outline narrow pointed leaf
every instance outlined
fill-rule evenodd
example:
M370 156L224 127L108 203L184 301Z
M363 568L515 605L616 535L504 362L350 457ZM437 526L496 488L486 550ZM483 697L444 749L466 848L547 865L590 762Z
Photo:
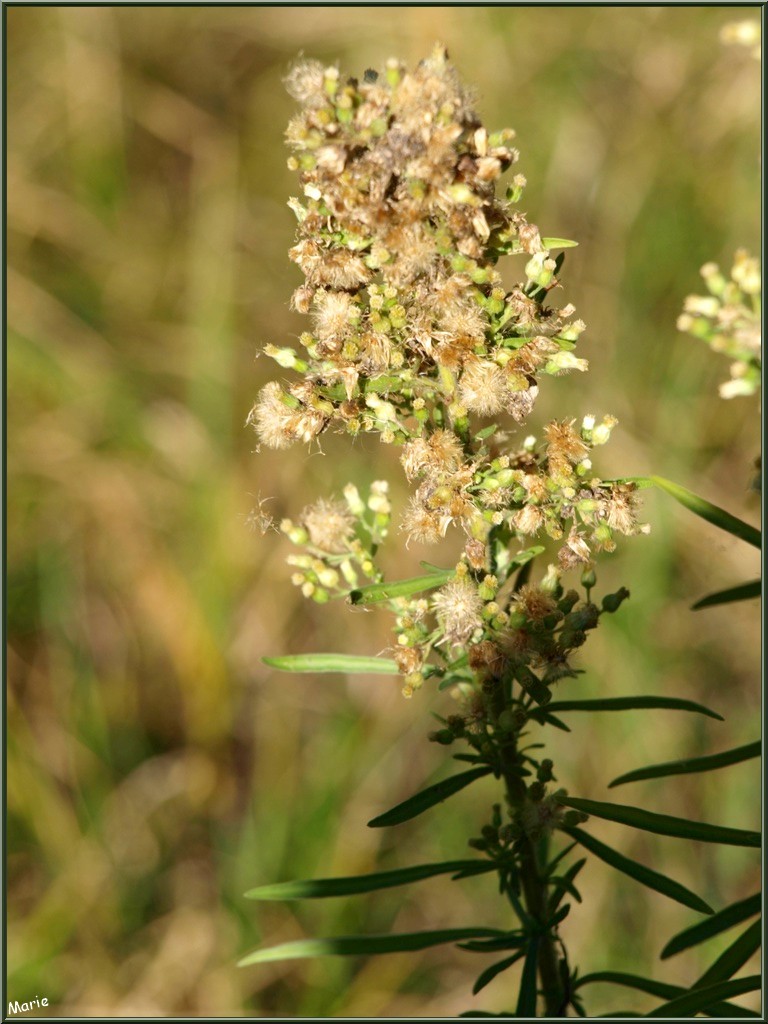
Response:
M756 580L751 582L736 586L713 593L702 598L690 607L695 610L761 597L761 580Z
M258 900L280 901L301 899L337 897L369 892L411 883L438 875L459 872L469 875L495 870L495 865L492 861L470 860L458 860L439 863L426 864L400 869L357 876L293 881L262 886L252 889L245 893L246 898Z
M524 566L528 564L534 559L544 552L544 546L533 546L514 555L510 560L509 564L519 566Z
M579 243L573 240L558 238L553 238L547 237L542 239L542 243L546 249L561 249L577 247Z
M597 982L606 982L636 989L657 997L669 1000L678 998L688 993L690 989L620 972L604 971L587 975L577 980L575 986L578 990L581 985ZM751 1011L727 1002L714 1002L708 1008L709 1015L715 1017L749 1017L760 1016ZM606 1016L617 1016L620 1014L607 1014ZM630 1015L625 1013L620 1016Z
M528 946L522 974L515 1016L530 1019L536 1017L537 992L537 968L538 964L539 936L533 936Z
M704 1012L710 1007L715 1007L724 1000L760 989L762 980L760 975L753 975L748 977L719 983L700 989L695 989L668 1002L661 1005L644 1016L648 1017L675 1018L693 1016L700 1012Z
M317 653L315 654L291 655L262 658L263 663L281 671L296 673L311 673L376 674L397 675L399 671L394 660L384 658L335 654Z
M728 845L754 847L760 847L760 833L721 826L664 815L629 806L572 797L564 797L562 801L565 805L598 817L662 835Z
M688 992L687 988L660 982L624 972L603 971L587 974L577 979L573 988L579 989L586 985L601 982L609 983L631 988L661 998L669 1000Z
M669 494L690 511L728 533L758 548L761 548L761 534L759 530L741 520L676 483L665 478L653 475L649 478L653 484Z
M368 822L368 826L373 828L386 827L402 823L415 817L459 791L476 780L490 773L491 769L486 766L482 766L450 777L418 793L399 804L390 810Z
M628 875L645 886L701 913L712 914L712 909L699 897L681 884L627 857L598 840L593 835L575 827L564 830L586 849L612 867Z
M759 913L761 909L761 894L757 893L719 911L709 918L679 933L670 940L661 952L661 959L666 959L686 949L693 947Z
M299 940L268 948L256 950L239 961L238 966L247 966L252 964L301 958L311 958L328 955L361 956L422 950L440 944L453 943L463 939L496 935L499 930L486 928L456 928L445 930L398 934L351 936Z
M499 975L515 964L520 959L526 954L522 950L514 954L514 955L492 965L484 970L478 977L473 987L472 991L473 995L477 994Z
M399 597L408 596L439 587L455 576L455 569L445 570L414 578L386 583L377 583L353 590L348 595L350 603L354 605L370 605L385 602Z
M553 914L558 908L566 893L570 894L579 903L583 902L581 896L573 883L586 862L586 857L572 864L563 876L551 876L547 884L553 889L550 898L549 913Z
M738 748L712 755L676 761L662 763L635 770L618 777L609 784L609 788L630 782L682 774L704 772L721 768L761 756L761 742L757 741Z
M722 716L700 704L686 699L657 696L636 696L630 697L554 701L546 705L545 709L531 711L531 717L539 717L544 710L546 713L572 711L617 711L647 709L683 710L700 713L709 717L722 721Z
M555 856L551 862L547 865L545 873L547 876L551 875L558 863L560 863L565 856L572 851L577 844L575 841L569 844Z
M517 949L521 947L527 947L528 939L522 931L516 931L505 933L493 938L469 940L465 942L459 943L459 947L468 951L477 952L493 952L502 950Z
M749 926L721 955L695 984L693 988L703 988L729 979L743 967L754 953L760 948L762 935L762 921L758 919Z

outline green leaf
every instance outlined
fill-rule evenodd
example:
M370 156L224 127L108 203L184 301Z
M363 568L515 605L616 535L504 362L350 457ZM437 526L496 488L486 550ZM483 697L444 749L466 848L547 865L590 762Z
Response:
M603 971L591 974L577 980L574 987L578 989L581 985L597 982L606 982L632 988L668 1000L675 999L688 993L690 989L620 972ZM749 1017L760 1016L751 1011L727 1002L715 1002L708 1007L711 1016L736 1017ZM618 1014L608 1014L604 1016L618 1016ZM621 1016L630 1015L625 1013Z
M581 896L573 883L576 877L586 863L586 857L570 866L563 876L553 876L549 878L548 884L552 889L549 906L549 915L554 914L567 892L579 903L583 902Z
M703 988L730 979L750 958L761 946L762 930L762 922L759 918L749 926L717 959L695 984L694 988Z
M445 862L419 865L407 868L356 876L292 881L262 886L246 891L245 898L274 901L335 897L364 893L411 883L442 874L465 872L472 875L494 870L496 866L492 861L470 860L458 860Z
M490 773L492 768L482 766L450 777L423 790L399 804L390 810L368 822L369 827L376 828L399 824L411 819L463 789L474 781Z
M680 932L669 941L662 951L660 959L666 959L686 949L693 947L759 913L761 909L761 894L757 893L719 911L709 918Z
M509 957L486 968L478 977L473 986L472 993L476 995L493 980L500 974L512 966L525 955L525 951L522 950Z
M531 939L526 952L515 1015L524 1018L536 1018L537 993L537 976L538 954L540 939L538 935L533 935Z
M580 244L573 240L546 237L542 239L542 243L546 249L562 249L576 247Z
M440 944L451 943L464 939L498 934L498 930L487 928L457 928L444 930L399 934L352 936L298 940L263 949L256 950L239 961L238 966L247 966L252 964L301 958L311 958L328 955L361 956L399 952L416 951Z
M482 429L475 434L475 439L479 441L484 440L493 435L498 428L498 424L493 424Z
M491 938L470 940L458 944L461 949L474 952L494 952L502 950L516 949L527 946L528 941L527 937L520 929Z
M609 784L610 788L629 782L664 777L674 775L710 771L759 757L761 753L761 742L757 741L738 748L716 754L689 759L667 762L634 770L615 779Z
M687 839L738 846L760 847L760 833L682 819L629 806L578 798L565 797L561 800L565 805L601 818L658 834Z
M748 977L719 983L700 989L695 989L659 1006L644 1016L650 1017L675 1018L693 1016L726 999L761 989L761 975L753 975Z
M761 579L713 593L701 599L690 607L695 610L761 597Z
M401 597L408 596L439 587L455 576L455 569L445 570L414 578L386 583L377 583L353 590L348 595L350 603L354 605L368 605L381 603Z
M699 713L723 722L722 716L698 703L685 699L656 696L636 696L630 697L554 701L546 706L546 713L570 711L616 711L646 709L686 710ZM541 711L535 709L530 712L532 717L540 715Z
M672 999L687 992L687 988L664 983L623 972L603 971L588 974L576 979L574 988L578 989L585 985L600 982L605 982L635 989L663 999Z
M544 552L545 548L542 546L534 546L517 553L511 558L509 564L513 565L522 566L527 564Z
M282 671L297 673L333 673L356 674L375 674L398 675L398 669L394 660L374 657L316 653L318 654L291 655L261 658L264 664Z
M760 549L761 545L761 534L759 530L748 524L683 487L663 477L652 475L648 479L655 485L669 494L690 511L728 533Z
M628 875L647 887L702 913L713 914L712 909L699 897L681 884L641 864L626 857L579 828L573 827L564 830L585 848L612 867Z

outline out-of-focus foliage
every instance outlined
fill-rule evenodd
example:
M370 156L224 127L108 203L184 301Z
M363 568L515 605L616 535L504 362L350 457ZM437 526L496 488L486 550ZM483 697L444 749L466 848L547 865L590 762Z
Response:
M254 454L244 417L273 367L253 360L262 343L289 344L304 327L287 303L301 276L287 258L295 221L284 200L294 190L281 135L293 105L280 82L297 52L365 71L395 54L411 62L430 50L438 32L465 78L478 84L485 122L516 128L529 215L542 229L581 242L566 258L563 300L573 297L589 327L580 344L591 365L573 406L569 377L553 381L536 410L541 419L611 411L619 418L604 470L669 476L751 522L758 512L747 488L758 429L756 398L725 404L716 395L721 366L674 329L682 298L697 286L698 267L759 242L759 67L743 49L718 42L734 8L48 8L8 11L8 433L8 802L10 999L46 996L61 1014L450 1016L463 1010L476 966L448 948L380 960L234 967L245 950L317 934L462 927L468 916L507 928L493 888L474 878L444 900L438 878L412 891L302 906L247 904L241 893L257 884L316 874L345 875L466 855L478 797L457 797L427 832L416 821L390 836L363 823L427 782L439 759L424 738L442 698L425 691L405 703L394 680L278 677L259 664L261 655L325 649L375 655L388 644L386 616L375 610L308 608L286 578L286 541L259 529L348 481L401 480L392 452L370 440L323 442L324 454ZM572 685L574 698L670 691L703 701L726 716L726 723L639 711L626 724L589 717L557 741L556 761L574 791L605 799L608 782L629 767L736 747L753 739L759 707L758 614L749 602L689 613L692 597L755 575L755 552L647 491L652 536L621 551L600 583L629 581L632 601L594 638L588 674ZM614 878L595 861L579 877L585 900L576 929L562 925L570 951L590 951L590 968L650 972L665 940L693 921L685 909ZM693 864L685 845L603 823L599 836L713 897L716 909L755 891L749 850L704 848ZM752 762L701 777L638 783L638 799L666 813L742 826L756 819L757 773ZM729 934L679 956L677 984L689 984L728 943ZM482 994L485 1009L505 1006L504 982ZM408 574L394 547L388 556L391 579Z

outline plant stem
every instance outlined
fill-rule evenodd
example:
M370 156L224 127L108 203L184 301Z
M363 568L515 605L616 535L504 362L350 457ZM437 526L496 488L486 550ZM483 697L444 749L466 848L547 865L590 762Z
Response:
M544 996L546 1017L565 1017L567 1008L560 973L559 961L553 930L547 929L540 937L538 960L538 969ZM547 918L547 884L540 874L535 847L529 836L519 841L520 857L520 879L527 911L534 920L543 925ZM521 805L526 795L525 781L514 771L517 761L516 738L508 733L499 748L503 776L510 808L515 809ZM491 701L496 718L506 706L503 680L496 680Z

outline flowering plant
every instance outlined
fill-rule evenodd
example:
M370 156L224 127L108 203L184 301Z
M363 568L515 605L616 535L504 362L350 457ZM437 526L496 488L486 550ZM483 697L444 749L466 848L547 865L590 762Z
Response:
M376 481L365 497L350 483L340 499L324 498L280 526L298 551L289 557L295 585L318 604L343 595L353 605L377 605L394 613L391 658L316 654L265 659L284 671L369 671L401 675L404 696L411 697L427 683L451 692L458 704L429 738L440 746L465 745L453 758L469 766L371 820L371 828L408 821L486 775L502 782L504 795L469 846L483 856L362 876L262 886L248 895L263 899L336 896L385 888L444 873L456 878L493 871L517 921L511 929L471 927L433 932L302 941L252 953L243 964L297 956L394 952L450 942L504 957L479 974L475 993L516 963L523 962L515 1016L584 1014L582 987L593 981L615 981L663 996L666 1011L722 1011L724 998L748 989L723 989L721 976L706 978L692 1002L687 990L628 976L578 975L558 932L585 858L566 863L576 846L700 914L712 909L684 885L625 857L582 828L589 815L670 836L755 846L757 833L678 819L628 806L576 798L558 785L554 765L529 738L533 726L565 727L564 712L664 708L720 717L698 704L665 695L569 700L566 681L579 674L577 653L605 614L614 614L630 595L625 587L596 601L595 557L616 547L616 536L649 532L637 519L637 490L654 482L721 526L725 514L662 479L602 481L592 466L592 450L607 442L616 423L612 416L564 416L545 425L539 437L526 431L543 378L588 368L574 348L585 326L571 305L552 305L569 240L545 238L518 208L526 181L518 173L500 199L495 184L518 158L511 130L488 132L444 51L439 47L412 72L393 59L382 73L344 80L336 68L304 60L288 75L287 88L303 107L288 125L289 166L299 172L303 196L289 201L298 222L298 238L290 254L306 277L292 297L293 308L311 317L311 329L300 336L302 350L267 345L265 353L300 379L266 384L249 416L263 445L284 449L297 440L316 444L325 430L374 434L397 449L413 494L399 524L407 542L433 543L458 529L464 546L457 564L401 581L385 581L376 556L389 531L392 512L386 481ZM511 288L503 285L499 261L521 255L522 280ZM533 567L550 538L559 545L556 557L534 583ZM642 777L670 774L665 766L652 766ZM755 753L729 751L730 763Z

